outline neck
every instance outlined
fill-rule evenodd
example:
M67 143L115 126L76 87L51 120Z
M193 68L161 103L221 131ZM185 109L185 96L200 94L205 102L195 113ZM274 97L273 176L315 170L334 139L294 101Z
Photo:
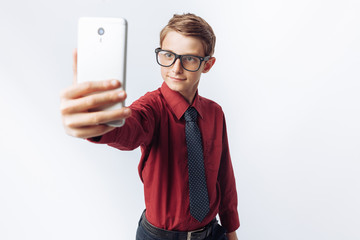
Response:
M185 94L182 92L179 93L184 97L184 98L190 105L192 104L195 98L196 92L191 94Z

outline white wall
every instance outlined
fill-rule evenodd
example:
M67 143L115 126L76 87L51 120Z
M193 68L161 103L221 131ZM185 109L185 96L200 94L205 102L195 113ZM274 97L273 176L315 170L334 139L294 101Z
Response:
M237 180L241 226L238 232L239 239L329 239L359 239L360 165L360 75L359 71L360 57L360 2L356 0L314 0L292 1L287 0L197 1L161 1L69 0L57 1L33 0L8 1L0 0L0 107L0 240L31 239L37 240L88 239L134 239L137 223L144 206L142 187L137 172L140 151L123 152L67 136L63 131L59 110L59 92L72 83L72 51L76 46L76 24L79 16L122 16L129 20L128 79L128 103L161 85L159 69L155 62L153 50L158 46L158 33L174 13L193 12L205 18L213 27L217 35L216 62L214 69L203 77L200 88L200 94L216 101L222 105L226 114L231 152Z

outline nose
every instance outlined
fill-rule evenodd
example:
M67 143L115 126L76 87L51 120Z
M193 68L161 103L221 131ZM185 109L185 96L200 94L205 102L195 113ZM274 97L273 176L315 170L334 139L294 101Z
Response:
M180 59L176 59L176 60L173 65L172 67L172 71L175 73L182 73L183 71L183 69L181 65Z

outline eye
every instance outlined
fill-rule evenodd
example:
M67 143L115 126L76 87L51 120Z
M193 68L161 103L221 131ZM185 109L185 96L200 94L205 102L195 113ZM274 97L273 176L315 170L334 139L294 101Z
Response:
M183 60L189 62L193 62L197 60L195 57L191 56L185 56L184 55Z
M163 56L167 58L173 58L173 54L168 52L164 52L166 53L163 53Z

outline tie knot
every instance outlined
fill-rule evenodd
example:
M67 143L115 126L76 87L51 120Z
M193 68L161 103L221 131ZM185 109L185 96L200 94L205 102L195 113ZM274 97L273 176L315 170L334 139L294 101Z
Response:
M193 107L189 107L184 114L185 121L188 122L196 122L198 113L197 112L195 108Z

